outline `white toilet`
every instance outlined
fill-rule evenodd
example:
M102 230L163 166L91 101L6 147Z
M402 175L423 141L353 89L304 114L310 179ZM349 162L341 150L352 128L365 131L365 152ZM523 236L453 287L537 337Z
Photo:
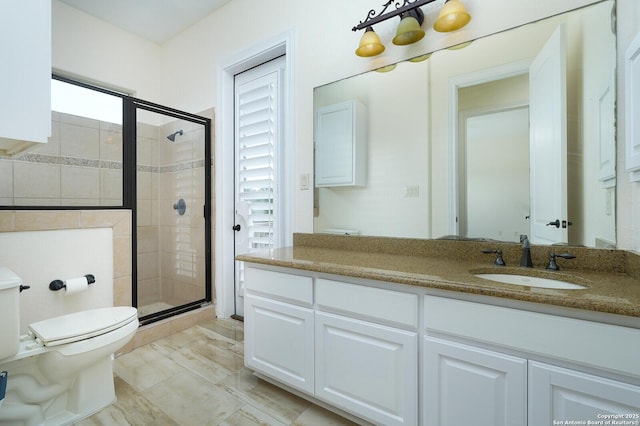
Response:
M19 336L19 296L22 279L6 267L0 267L0 371L8 371L6 396L0 407L0 425L67 425L89 416L114 402L115 396L112 363L112 354L132 338L138 328L137 309L130 307L114 307L95 309L60 316L31 324L27 335Z

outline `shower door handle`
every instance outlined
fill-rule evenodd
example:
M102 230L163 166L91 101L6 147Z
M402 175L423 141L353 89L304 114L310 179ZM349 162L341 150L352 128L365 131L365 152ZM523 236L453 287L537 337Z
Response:
M232 228L234 231L240 231L241 229L241 225L239 224L234 225Z

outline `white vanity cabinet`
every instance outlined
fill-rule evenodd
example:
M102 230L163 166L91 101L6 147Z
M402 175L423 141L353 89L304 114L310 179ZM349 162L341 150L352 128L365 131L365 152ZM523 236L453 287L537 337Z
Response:
M314 340L312 300L313 288L312 278L247 267L246 271L245 322L245 361L246 365L298 390L311 394L314 390Z
M10 156L20 152L34 142L46 143L51 132L51 0L5 0L0 3L0 16L4 16L0 30L0 42L3 62L0 89L2 96L0 100L0 154Z
M608 373L621 374L636 382L640 377L640 366L637 355L640 350L640 330L631 328L503 307L425 295L424 308L424 320L427 334L424 338L423 365L424 372L422 401L425 425L487 424L498 425L521 425L584 424L604 420L601 415L612 414L640 416L640 386L604 377ZM562 363L565 367L559 367L547 362L539 362L540 358ZM601 371L602 375L584 373L586 369ZM485 345L490 345L497 350L486 350ZM521 356L514 356L505 352L517 353Z
M323 279L317 279L316 284L315 338L316 342L316 396L321 399L376 424L393 425L417 425L418 411L418 393L417 331L417 296L388 290ZM410 330L394 326L399 322ZM395 316L393 311L400 312Z
M617 420L640 421L640 328L612 324L565 316L565 310L548 309L546 313L526 310L540 307L533 304L504 306L500 299L462 300L457 294L424 288L247 263L245 310L245 364L263 377L272 379L308 398L337 411L379 425L505 425L597 424L608 419L607 415L618 415Z
M422 425L456 426L461 425L527 426L527 363L526 359L427 336L424 337L422 392L423 412Z
M316 113L315 132L315 187L356 186L366 186L367 149L366 151L367 135L366 110L363 104L354 100L344 102L319 108Z

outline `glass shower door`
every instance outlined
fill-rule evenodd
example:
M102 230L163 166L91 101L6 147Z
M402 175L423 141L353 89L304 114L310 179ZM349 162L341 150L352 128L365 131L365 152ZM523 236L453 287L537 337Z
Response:
M136 114L136 205L135 209L137 257L134 294L142 323L154 321L188 310L197 308L211 301L210 276L210 178L210 120L176 111L138 104Z

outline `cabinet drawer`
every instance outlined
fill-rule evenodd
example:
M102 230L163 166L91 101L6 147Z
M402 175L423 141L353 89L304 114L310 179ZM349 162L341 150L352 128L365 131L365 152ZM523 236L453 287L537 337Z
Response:
M245 288L249 291L263 294L290 301L298 302L303 304L310 305L313 303L313 279L308 277L260 269L248 266L246 270L245 279Z
M425 296L425 325L428 330L494 344L533 354L548 356L610 371L640 377L640 365L637 361L637 355L640 351L640 330L632 328L612 325L564 317L432 296Z
M319 306L340 311L364 316L369 318L416 328L418 319L418 295L389 290L322 279L316 279L316 301Z

